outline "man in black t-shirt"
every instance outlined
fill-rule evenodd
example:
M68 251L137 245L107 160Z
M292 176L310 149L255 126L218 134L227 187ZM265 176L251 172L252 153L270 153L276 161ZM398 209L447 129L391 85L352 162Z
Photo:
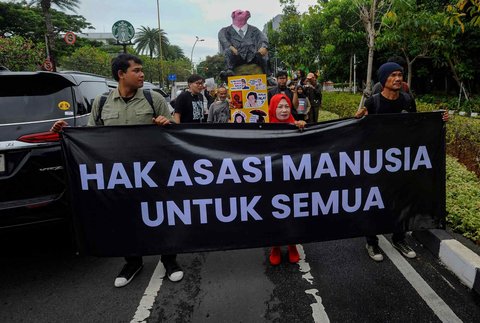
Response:
M193 74L188 79L188 89L182 93L176 98L175 105L174 118L176 123L198 123L203 122L205 109L204 105L203 96L201 92L204 88L204 79L201 75Z
M378 77L383 89L381 93L375 94L365 101L365 106L360 109L356 112L355 117L358 118L371 114L402 113L416 112L416 106L415 101L411 95L401 91L403 79L403 68L398 64L393 62L389 62L382 65L378 71ZM417 253L405 242L405 231L393 232L392 239L392 245L402 253L406 258L415 258ZM378 244L378 237L374 235L365 237L367 241L366 248L369 256L375 261L382 261L383 257ZM445 112L442 117L443 121L448 121L448 112Z

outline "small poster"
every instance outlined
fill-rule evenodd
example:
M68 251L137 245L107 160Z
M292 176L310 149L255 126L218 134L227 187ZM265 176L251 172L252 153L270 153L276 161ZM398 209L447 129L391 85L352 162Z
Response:
M307 99L305 98L298 98L298 103L297 114L301 115L305 115L307 112Z
M268 102L267 91L266 74L257 74L255 75L249 75L233 76L228 78L228 84L229 92L233 108L231 110L231 122L236 123L261 123L268 122Z

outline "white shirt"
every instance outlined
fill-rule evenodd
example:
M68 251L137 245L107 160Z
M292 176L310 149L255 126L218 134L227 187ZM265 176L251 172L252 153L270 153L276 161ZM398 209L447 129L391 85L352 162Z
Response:
M239 35L240 35L239 30L242 30L244 32L244 36L246 35L248 28L248 24L246 24L240 28L234 25L232 25L232 26Z

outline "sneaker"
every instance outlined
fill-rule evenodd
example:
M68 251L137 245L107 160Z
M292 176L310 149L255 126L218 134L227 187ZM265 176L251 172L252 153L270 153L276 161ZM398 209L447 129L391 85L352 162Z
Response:
M270 253L269 260L271 265L279 265L281 261L281 252L280 247L272 247Z
M184 273L181 268L176 261L177 260L170 260L172 261L167 261L163 263L164 266L166 270L166 275L170 281L174 282L178 282L183 279Z
M114 282L114 286L118 288L123 287L130 283L131 281L139 271L143 268L143 264L141 262L140 264L136 263L126 263L123 267L121 271L116 278Z
M382 254L378 245L371 245L367 243L366 245L366 249L370 258L377 262L383 261L383 254Z
M298 263L300 259L300 257L298 251L296 247L296 245L290 245L288 246L288 250L289 262L292 263Z
M407 244L405 240L400 240L402 241L392 242L392 246L398 250L406 257L412 259L416 257L416 254L414 250Z

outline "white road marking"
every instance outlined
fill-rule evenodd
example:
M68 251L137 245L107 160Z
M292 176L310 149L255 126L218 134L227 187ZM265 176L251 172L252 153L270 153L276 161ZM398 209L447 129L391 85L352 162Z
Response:
M315 302L310 305L312 309L312 315L314 322L319 323L326 323L330 322L328 316L322 303L322 298L316 294L319 292L317 289L310 289L305 291L305 293L314 296ZM306 280L308 283L313 284L314 277L312 275L310 271L310 267L309 263L304 259L306 259L304 250L302 244L297 244L297 248L300 256L300 259L298 263L300 271L303 273L302 278Z
M165 275L165 269L160 259L150 279L149 284L146 289L134 316L130 323L145 322L148 317L150 316L150 312L154 304L157 295L160 289L163 282L163 278Z
M422 298L442 322L462 322L451 309L435 292L423 279L399 252L395 250L389 241L381 234L379 237L379 245L392 262Z

